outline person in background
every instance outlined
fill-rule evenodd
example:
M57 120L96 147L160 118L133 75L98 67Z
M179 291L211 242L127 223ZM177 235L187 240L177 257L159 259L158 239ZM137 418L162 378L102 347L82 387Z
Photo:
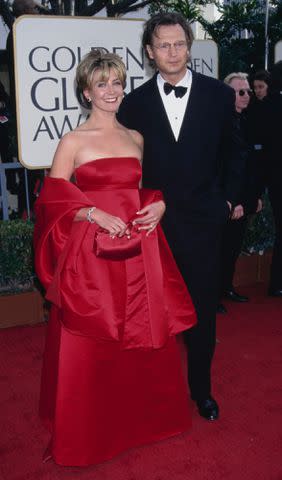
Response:
M282 79L281 68L282 62L279 62L273 66L271 75L268 71L258 71L250 78L255 92L255 97L252 101L248 112L250 133L254 149L261 166L261 175L264 179L272 209L275 227L275 237L268 290L269 295L275 297L282 297L282 162L281 158L282 146L281 126L282 110Z
M212 395L211 369L216 337L216 310L218 295L219 258L222 229L237 201L240 188L242 169L237 126L234 117L235 92L230 87L215 79L187 69L193 37L188 21L178 12L156 14L146 22L143 35L143 47L156 72L153 78L126 96L120 107L118 117L123 124L140 132L144 138L144 162L143 179L145 187L162 189L167 207L162 223L172 251L189 290L196 308L198 323L185 337L188 354L188 376L191 395L198 408L199 414L208 420L216 420L219 415L219 405Z
M4 86L0 80L0 156L2 162L9 162L9 132L10 110L10 100L9 96L6 91Z
M268 192L273 213L275 228L275 239L270 274L268 294L273 297L282 297L282 139L281 130L282 108L282 61L275 63L271 71L272 91L267 100L267 133L265 143L266 156L267 160L266 165L266 173Z
M9 91L11 112L10 123L11 123L10 128L15 144L15 155L18 159L18 148L16 110L16 97L15 82L14 59L14 48L13 33L11 29L7 37L6 45L7 59L9 78ZM12 7L12 12L15 19L16 19L23 15L38 15L44 13L48 13L48 10L38 2L31 0L14 0ZM18 182L15 185L13 192L17 194L18 198L18 217L25 219L27 216L27 205L25 180L23 168L17 171ZM29 170L27 173L29 200L29 204L31 211L31 217L33 214L33 205L37 197L37 193L38 185L42 183L43 175L43 170Z
M281 95L282 95L282 60L280 60L273 65L271 72L271 76L273 92L276 96Z
M252 154L255 159L258 176L263 190L266 188L267 166L268 162L265 151L267 138L268 126L270 119L269 99L272 94L272 81L269 72L262 70L250 76L249 80L254 93L252 96L247 112L248 134L249 142L252 149Z
M6 46L7 57L9 77L9 86L11 102L12 112L13 116L16 117L16 99L15 84L14 61L14 51L13 32L11 28L7 37ZM23 15L33 15L38 14L45 8L38 5L40 4L33 0L14 0L12 7L12 12L15 19Z
M0 80L0 154L1 162L5 163L13 161L10 144L11 140L11 111L10 98L6 91L4 86ZM17 188L16 173L11 169L6 170L6 185L8 190L13 194L17 192Z
M245 160L245 166L244 179L240 194L239 202L234 208L231 216L224 229L222 247L221 268L220 299L225 298L232 301L241 303L249 301L247 297L237 292L233 285L233 279L237 260L241 250L247 225L248 215L253 213L258 212L262 209L261 191L261 187L258 181L257 168L254 156L252 154L252 147L249 142L246 112L251 96L251 92L247 74L240 72L235 72L228 75L224 80L225 83L234 89L236 96L235 101L235 105L238 127L241 133L241 150ZM226 313L226 307L219 301L217 309L218 313Z
M271 80L271 76L268 71L261 71L257 72L253 75L252 80L253 90L256 98L260 101L264 99L268 95L270 88Z

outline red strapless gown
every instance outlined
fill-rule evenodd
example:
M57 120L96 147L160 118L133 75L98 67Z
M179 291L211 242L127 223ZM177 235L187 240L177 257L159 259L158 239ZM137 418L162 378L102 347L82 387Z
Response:
M194 326L196 319L192 302L168 248L160 228L142 241L142 253L133 258L121 261L110 261L96 257L93 251L94 232L97 226L84 222L72 222L73 217L78 208L94 205L127 221L133 218L142 204L138 185L142 174L138 159L123 157L102 159L86 163L75 170L75 185L60 179L46 179L45 185L36 206L38 220L35 233L36 262L38 273L47 290L47 296L53 303L49 321L43 369L40 408L40 415L53 434L48 451L58 464L80 466L102 462L127 449L171 436L187 430L190 426L187 386L184 378L179 346L175 334Z

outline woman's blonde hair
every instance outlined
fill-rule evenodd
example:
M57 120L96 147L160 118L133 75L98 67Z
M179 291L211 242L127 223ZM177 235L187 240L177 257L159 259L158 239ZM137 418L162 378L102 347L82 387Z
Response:
M84 94L84 90L91 88L94 73L98 71L101 73L100 78L103 81L107 81L109 77L111 69L114 69L119 80L121 81L123 88L125 88L126 82L126 69L124 63L118 55L110 53L103 49L94 49L85 56L79 64L76 71L76 93L78 101L85 108L91 109L91 107Z

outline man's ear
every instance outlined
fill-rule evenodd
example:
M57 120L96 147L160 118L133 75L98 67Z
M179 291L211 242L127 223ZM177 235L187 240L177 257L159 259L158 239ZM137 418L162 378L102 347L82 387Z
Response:
M146 49L149 57L152 61L154 58L153 50L151 46L152 45L146 45Z

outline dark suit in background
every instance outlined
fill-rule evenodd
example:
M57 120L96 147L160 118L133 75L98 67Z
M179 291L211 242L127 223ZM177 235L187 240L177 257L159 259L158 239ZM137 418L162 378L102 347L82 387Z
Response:
M272 207L275 226L275 240L272 259L269 287L269 295L282 297L282 136L281 132L282 114L282 92L277 92L268 98L266 104L267 110L266 119L267 117L265 146L266 156L266 178L270 202Z
M268 95L262 100L254 99L248 110L249 130L252 144L260 148L255 151L257 161L260 166L264 183L268 189L268 193L273 213L275 228L275 238L270 275L269 288L269 294L275 296L282 296L282 138L281 131L282 109L282 94L277 91Z
M234 92L231 88L216 80L193 72L191 90L178 141L174 138L157 85L156 76L125 97L119 112L119 119L123 124L140 132L144 138L143 181L144 187L161 189L164 195L167 209L163 220L163 225L168 240L196 307L199 323L185 336L188 347L189 381L192 398L198 400L207 398L211 392L211 363L215 346L215 323L218 281L219 253L223 225L229 217L230 210L226 200L236 205L240 184L241 168L238 133L234 120Z
M256 213L258 205L258 200L262 198L264 187L262 176L262 170L261 159L258 154L261 154L261 150L255 150L250 130L252 119L248 119L248 114L245 112L240 113L236 112L236 119L238 128L240 131L240 139L241 161L244 161L244 168L242 178L241 187L238 199L238 204L242 205L245 214L240 218L235 220L229 219L224 228L223 235L221 266L220 298L229 292L233 292L233 279L235 271L236 262L241 252L244 238L247 226L248 215ZM247 297L238 296L240 297L247 299Z

